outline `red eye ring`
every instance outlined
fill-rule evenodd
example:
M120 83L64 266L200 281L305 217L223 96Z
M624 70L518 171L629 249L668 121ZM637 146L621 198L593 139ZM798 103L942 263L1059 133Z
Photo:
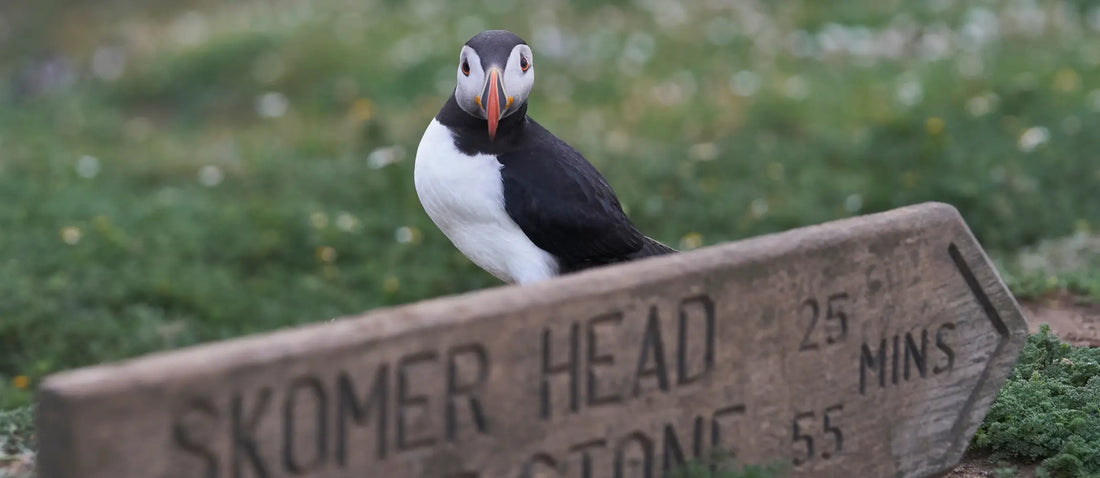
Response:
M469 76L470 72L470 67L467 61L465 60L464 60L461 66L461 70L462 72L465 76Z
M524 72L528 71L529 67L531 66L529 61L528 61L526 57L521 56L520 63L521 70Z

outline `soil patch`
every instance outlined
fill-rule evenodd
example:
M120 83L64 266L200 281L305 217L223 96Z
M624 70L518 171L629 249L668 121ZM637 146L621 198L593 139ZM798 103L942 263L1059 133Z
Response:
M1040 325L1044 323L1049 324L1052 331L1064 342L1079 346L1100 347L1100 304L1085 302L1081 299L1064 292L1050 294L1038 300L1021 302L1031 333L1037 333Z
M1037 465L1024 465L1004 463L997 463L990 460L987 454L981 453L968 453L954 469L940 476L940 478L998 478L1010 476L1014 478L1035 478ZM1015 475L1009 470L1015 469ZM998 474L998 470L1002 470L1002 474Z

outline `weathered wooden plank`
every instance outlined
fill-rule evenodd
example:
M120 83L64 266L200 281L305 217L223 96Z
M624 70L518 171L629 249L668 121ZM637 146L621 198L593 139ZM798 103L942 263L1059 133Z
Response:
M961 456L1025 341L1027 327L1016 303L955 209L944 204L926 204L578 274L526 287L506 287L371 312L361 316L54 375L41 386L39 416L41 474L44 478L203 477L381 477L656 476L687 458L719 449L733 451L743 462L791 462L793 476L921 477L950 468Z

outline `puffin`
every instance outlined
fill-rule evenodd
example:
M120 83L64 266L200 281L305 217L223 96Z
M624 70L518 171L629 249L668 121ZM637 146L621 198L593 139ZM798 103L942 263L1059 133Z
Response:
M624 212L613 189L595 167L576 150L528 116L528 99L536 76L532 48L516 34L503 30L488 30L471 37L460 49L456 88L426 128L418 146L414 164L414 186L423 209L444 235L473 263L507 284L528 284L587 269L678 252L640 232Z

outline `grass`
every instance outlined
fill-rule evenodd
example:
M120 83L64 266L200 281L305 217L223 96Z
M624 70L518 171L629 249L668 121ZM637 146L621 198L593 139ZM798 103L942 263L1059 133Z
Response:
M530 114L583 152L604 173L641 229L657 239L687 249L929 200L954 203L999 264L1015 293L1026 298L1060 287L1100 300L1100 247L1081 247L1074 261L1045 263L1048 244L1095 237L1100 225L1100 161L1100 88L1100 44L1094 2L856 2L826 6L813 2L742 4L647 2L640 4L569 2L550 8L499 0L447 2L204 2L138 7L121 0L86 5L54 0L7 5L0 41L0 306L0 410L28 405L39 380L51 372L497 285L456 251L423 214L411 185L412 162L419 136L452 87L458 45L482 28L511 28L532 43L537 67Z
M999 265L1008 285L1018 297L1035 298L1054 290L1066 290L1086 300L1100 298L1100 235L1082 233L1054 240L1044 240L1037 244L1023 249Z

